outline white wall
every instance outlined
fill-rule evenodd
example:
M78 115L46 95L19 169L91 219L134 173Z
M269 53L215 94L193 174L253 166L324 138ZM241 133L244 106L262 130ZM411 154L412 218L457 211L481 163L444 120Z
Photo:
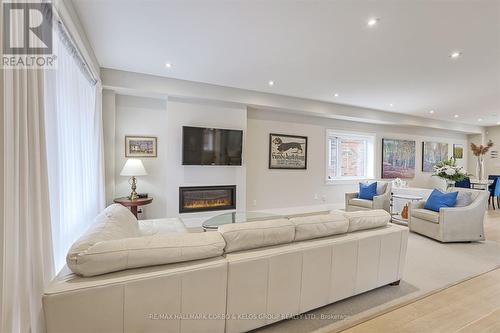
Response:
M169 143L167 137L167 106L165 100L132 96L116 95L116 108L114 153L115 157L114 180L115 184L114 195L117 197L130 195L129 177L119 176L126 161L125 154L125 135L140 136L157 136L158 151L157 158L142 158L143 163L149 175L138 178L137 193L147 193L155 199L150 205L144 206L145 218L157 218L166 216L167 197L166 193L167 185L166 181L167 147ZM106 132L114 131L112 126L106 126L105 131L105 137L109 137ZM113 110L108 108L104 112L109 114ZM104 125L111 125L110 120Z
M498 158L492 158L491 151L500 153L500 126L490 127L486 128L486 133L485 141L492 140L494 145L487 154L485 158L485 171L486 175L500 175L500 155L497 154Z
M237 185L237 210L245 210L246 200L246 173L245 162L241 166L182 166L182 126L192 126L240 129L246 133L247 113L245 107L237 107L223 103L204 102L203 104L176 99L172 99L168 101L154 98L116 95L111 91L105 91L103 98L103 107L106 171L106 196L108 205L116 197L129 195L130 191L129 178L118 175L126 161L124 140L126 135L135 135L156 136L158 140L158 158L142 158L142 160L149 175L138 178L138 193L147 192L154 198L153 203L144 207L144 218L153 218L174 217L179 215L178 208L179 203L178 190L179 186L226 185ZM243 147L243 157L245 161L245 147Z
M453 143L467 145L467 135L447 131L419 128L375 125L322 118L298 116L292 114L286 115L265 111L253 110L248 113L249 117L247 127L247 206L249 210L320 204L344 204L344 192L356 190L357 184L330 185L325 183L326 158L326 129L330 128L360 132L375 133L377 137L375 169L375 176L380 179L381 169L381 138L399 138L416 140L416 178L409 181L411 186L422 187L431 187L437 183L437 179L429 173L422 173L421 168L421 159L422 141L434 141L448 143L451 157ZM268 159L269 133L295 134L308 137L308 170L268 170ZM464 159L458 162L463 166L467 166L467 155Z
M167 177L167 184L165 188L167 205L167 217L178 216L179 201L178 190L179 186L225 185L237 185L237 209L245 211L246 196L245 137L243 151L243 166L182 166L182 126L193 126L237 129L246 131L247 121L247 115L246 108L241 108L213 105L207 103L201 104L176 100L169 100L168 104L167 135L167 160L165 166Z

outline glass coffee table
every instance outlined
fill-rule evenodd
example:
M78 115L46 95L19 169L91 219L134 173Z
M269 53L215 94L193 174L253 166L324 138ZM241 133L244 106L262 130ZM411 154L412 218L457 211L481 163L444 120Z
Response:
M227 224L236 223L242 223L255 221L260 220L266 220L282 218L284 216L262 212L231 212L229 213L224 213L210 218L203 222L202 227L204 231L211 230L217 230L219 226Z

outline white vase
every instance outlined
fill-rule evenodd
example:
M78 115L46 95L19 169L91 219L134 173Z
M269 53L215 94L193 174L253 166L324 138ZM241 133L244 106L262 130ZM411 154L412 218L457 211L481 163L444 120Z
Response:
M447 190L455 186L456 181L447 179L446 182L446 188Z
M476 173L479 180L484 180L484 160L483 156L478 156L477 164L476 169Z

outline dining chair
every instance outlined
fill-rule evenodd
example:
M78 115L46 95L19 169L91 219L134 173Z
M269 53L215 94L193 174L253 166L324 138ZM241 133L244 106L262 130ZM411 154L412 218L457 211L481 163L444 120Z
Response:
M467 177L463 179L465 180L459 181L457 181L454 186L454 187L465 188L471 188L471 184L470 179L471 178Z
M489 185L488 190L490 193L489 201L492 205L494 210L495 210L495 197L497 197L497 205L500 209L500 202L499 198L500 194L500 186L497 185L499 184L498 180L500 177L500 175L489 175L488 178L489 180L493 180L493 184ZM498 195L497 192L497 187L499 187L498 190Z

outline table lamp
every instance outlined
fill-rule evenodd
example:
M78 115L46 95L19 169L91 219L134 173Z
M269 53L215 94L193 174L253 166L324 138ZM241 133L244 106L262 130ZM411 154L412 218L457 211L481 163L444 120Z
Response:
M122 176L132 176L129 180L129 184L131 184L131 192L129 198L131 200L136 200L138 197L136 190L136 176L142 176L147 175L146 171L141 160L139 159L128 159L125 164L120 174Z

